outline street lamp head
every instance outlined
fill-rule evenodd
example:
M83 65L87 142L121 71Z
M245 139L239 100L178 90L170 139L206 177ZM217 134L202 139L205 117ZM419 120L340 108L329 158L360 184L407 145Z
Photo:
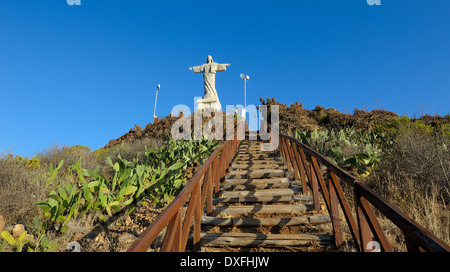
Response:
M241 79L248 80L249 80L249 76L244 74L240 74Z
M160 84L157 85L157 90L161 89L160 88Z

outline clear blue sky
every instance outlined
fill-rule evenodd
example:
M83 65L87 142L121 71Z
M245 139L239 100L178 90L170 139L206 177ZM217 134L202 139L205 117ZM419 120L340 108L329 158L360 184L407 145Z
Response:
M381 0L381 6L369 6L365 0L231 1L201 1L81 0L81 6L68 6L66 0L1 0L0 5L0 152L10 151L23 156L30 156L53 143L64 145L85 145L94 150L121 136L136 124L143 126L152 121L156 84L161 83L157 108L157 116L167 116L174 105L185 104L193 108L194 96L203 96L202 76L189 71L188 67L204 64L209 53L218 63L231 63L226 72L217 73L216 85L222 105L243 104L243 82L238 75L245 73L251 77L247 85L247 104L259 105L259 98L275 97L280 102L290 104L299 101L309 110L319 104L326 108L332 107L343 112L351 112L356 108L382 108L410 116L424 113L446 115L450 110L450 0Z

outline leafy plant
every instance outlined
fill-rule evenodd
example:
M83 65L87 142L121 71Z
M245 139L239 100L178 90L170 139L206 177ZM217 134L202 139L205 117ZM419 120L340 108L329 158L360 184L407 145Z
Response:
M58 172L60 168L61 168L64 163L64 160L61 160L56 168L51 164L49 166L49 170L47 173L47 186L48 186L52 185L58 176Z
M16 246L16 251L18 252L22 252L22 249L24 244L24 240L27 234L26 230L25 232L24 230L19 237L18 236L17 240L7 231L2 231L0 235L4 238L6 242L13 246Z
M55 223L62 222L61 232L67 231L65 224L72 218L89 212L93 210L100 211L99 219L105 221L115 213L120 211L145 197L149 198L158 205L163 206L169 203L182 189L187 179L185 168L197 164L202 164L205 158L209 156L218 144L209 141L204 137L199 141L182 141L168 140L164 146L155 150L146 148L144 162L140 162L138 158L129 161L118 156L118 161L113 162L109 156L106 160L107 164L112 170L112 177L106 177L98 166L94 169L81 169L81 157L75 165L69 167L69 172L79 180L73 185L67 183L63 186L59 184L49 193L47 201L36 201L36 205L42 208L45 216ZM49 167L48 180L52 182L57 178L58 169L62 166L63 160L57 168Z
M362 130L357 132L353 129L343 129L336 131L334 130L318 129L313 131L309 130L305 131L296 130L295 137L303 143L313 148L317 151L325 156L331 161L341 167L355 168L359 174L368 175L372 169L378 166L383 155L381 147L385 147L393 142L386 142L386 135L383 133L378 134L371 131L370 132Z
M55 251L61 239L69 238L66 236L62 236L57 239L51 242L47 236L47 222L39 222L37 215L33 221L33 225L28 225L27 228L29 231L28 238L26 242L28 252L51 252Z
M63 222L63 227L60 231L64 233L67 229L64 224L68 222L73 215L78 211L77 208L81 200L81 195L77 193L78 189L67 183L63 187L59 184L56 191L52 190L49 195L48 202L38 201L34 204L43 208L44 216L55 222L58 221Z

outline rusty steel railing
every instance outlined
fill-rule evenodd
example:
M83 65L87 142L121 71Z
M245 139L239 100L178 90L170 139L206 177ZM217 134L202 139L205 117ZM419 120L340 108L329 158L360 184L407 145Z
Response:
M372 251L371 241L378 242L382 251L390 253L393 249L382 229L372 208L374 207L397 226L404 233L406 245L408 251L450 252L450 247L426 229L415 222L397 207L391 204L367 186L311 148L289 136L278 133L279 137L279 150L289 171L294 171L295 180L301 180L304 194L308 185L311 190L313 197L313 205L315 210L320 210L319 188L331 218L336 247L343 243L339 210L339 203L341 207L352 237L361 252ZM352 209L341 185L341 181L345 182L352 189L354 197L353 201L356 211L356 219L352 213ZM322 174L320 166L324 166L326 175Z
M164 229L167 226L166 232L160 250L162 252L182 252L186 250L188 240L193 220L193 250L198 251L200 247L201 219L206 203L206 211L208 214L212 212L213 202L213 191L218 194L220 186L220 181L225 175L231 161L237 152L240 142L237 132L233 140L228 140L224 142L216 149L188 182L181 192L141 234L139 238L133 243L127 251L130 252L143 252L147 250ZM187 211L183 211L187 205ZM241 126L241 132L243 127Z

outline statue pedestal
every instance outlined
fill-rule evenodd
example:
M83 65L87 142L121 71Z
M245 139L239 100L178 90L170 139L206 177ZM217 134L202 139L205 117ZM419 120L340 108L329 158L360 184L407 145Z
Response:
M221 104L218 99L214 98L209 98L203 99L197 99L198 110L211 109L213 109L217 111L221 111Z

